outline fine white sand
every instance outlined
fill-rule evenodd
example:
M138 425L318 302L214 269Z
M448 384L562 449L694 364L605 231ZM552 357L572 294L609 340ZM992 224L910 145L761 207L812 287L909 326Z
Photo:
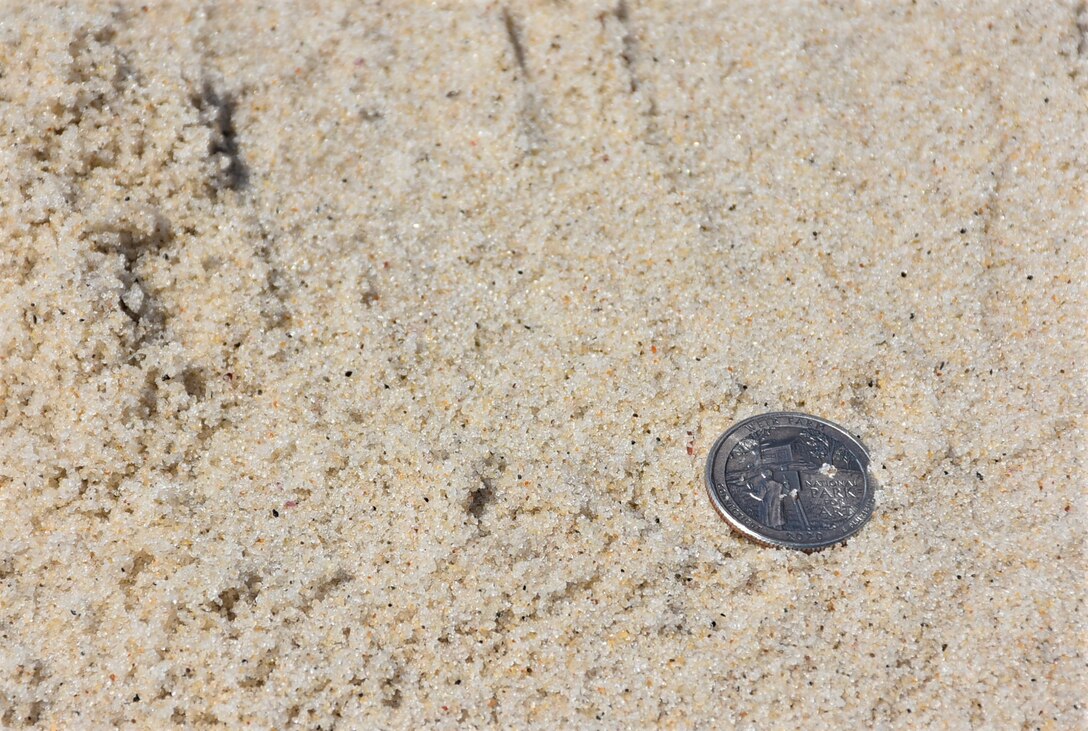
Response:
M345 2L0 2L0 10L0 727L508 728L635 727L1073 729L1085 723L1085 273L1088 266L1088 15L1082 2L937 3ZM708 446L735 420L767 410L803 410L849 426L869 446L878 493L873 521L848 544L809 555L759 547L732 534L706 498L701 476Z

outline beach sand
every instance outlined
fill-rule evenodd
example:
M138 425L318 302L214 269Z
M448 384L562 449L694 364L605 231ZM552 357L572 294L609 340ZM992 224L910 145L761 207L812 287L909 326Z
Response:
M1085 272L1088 265L1088 15L1082 2L878 3L393 2L20 3L4 1L0 20L0 726L340 728L1076 728L1085 724ZM809 412L847 426L869 447L877 493L873 520L847 544L810 554L760 547L733 533L712 508L702 481L708 447L736 420L776 409Z

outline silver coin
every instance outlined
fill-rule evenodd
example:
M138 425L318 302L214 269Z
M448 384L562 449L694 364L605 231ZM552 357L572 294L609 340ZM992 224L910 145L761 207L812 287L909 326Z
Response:
M874 502L873 486L868 476L869 457L863 445L843 428L824 419L800 413L778 412L755 416L739 422L718 438L709 454L706 467L706 486L715 508L733 528L760 543L809 551L839 543L858 532L871 516Z

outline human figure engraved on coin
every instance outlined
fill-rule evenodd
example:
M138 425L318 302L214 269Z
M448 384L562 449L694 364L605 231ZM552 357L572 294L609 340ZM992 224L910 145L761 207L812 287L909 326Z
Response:
M752 489L748 493L751 497L760 502L759 511L759 521L767 526L776 528L781 527L784 523L782 515L783 484L772 479L773 471L769 469L764 469L759 471L759 476L748 484Z
M860 442L841 427L820 418L804 414L779 412L749 418L733 426L717 440L708 457L706 472L707 488L714 506L735 529L760 542L789 548L813 549L839 543L856 533L869 518L873 508L873 489L867 474L869 456Z

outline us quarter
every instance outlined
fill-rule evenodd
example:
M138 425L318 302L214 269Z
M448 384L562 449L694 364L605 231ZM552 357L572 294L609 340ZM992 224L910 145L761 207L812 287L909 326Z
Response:
M871 516L874 502L873 486L868 476L869 457L863 445L843 428L824 419L800 413L780 412L758 415L739 422L719 437L709 453L705 473L707 489L715 508L734 529L761 543L800 550L813 550L840 543L859 531Z

